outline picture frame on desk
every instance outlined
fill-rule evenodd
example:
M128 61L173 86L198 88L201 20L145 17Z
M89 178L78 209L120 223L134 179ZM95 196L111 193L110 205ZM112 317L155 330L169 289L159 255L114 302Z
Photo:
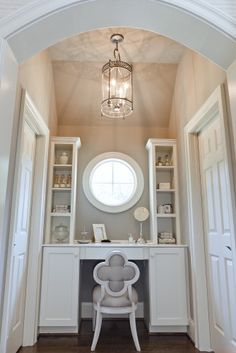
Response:
M105 225L103 224L93 224L93 230L95 242L101 242L102 240L106 240L107 238L105 227Z

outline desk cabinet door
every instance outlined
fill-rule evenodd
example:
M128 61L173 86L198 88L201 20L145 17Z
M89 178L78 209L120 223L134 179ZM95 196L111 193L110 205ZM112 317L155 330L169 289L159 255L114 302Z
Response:
M78 326L78 298L79 276L79 249L67 247L61 247L48 247L44 248L43 259L42 281L40 315L40 326Z
M159 325L163 326L176 325L182 326L188 324L187 293L186 258L185 260L186 248L167 248L162 248L150 249L150 267L149 271L150 291L150 323L152 326Z

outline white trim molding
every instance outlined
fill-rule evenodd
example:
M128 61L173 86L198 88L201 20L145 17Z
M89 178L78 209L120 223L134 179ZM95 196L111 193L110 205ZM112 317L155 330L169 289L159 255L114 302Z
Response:
M24 321L23 346L33 345L37 341L38 329L38 320L40 293L41 261L42 253L41 247L43 243L46 194L47 172L49 144L49 130L43 119L34 104L28 93L24 91L25 113L25 118L27 122L35 132L36 136L36 153L33 190L34 199L31 214L30 237L28 255L28 261L26 294L25 317Z
M13 227L15 216L17 210L16 199L18 185L19 170L21 154L21 148L23 133L23 128L25 120L30 125L36 136L36 148L33 187L32 192L34 196L34 201L32 204L29 242L28 251L27 281L26 290L23 341L23 346L32 345L36 342L38 333L38 316L40 289L41 255L42 249L44 226L44 219L45 205L47 170L49 139L49 131L44 121L40 115L26 91L22 91L21 107L17 143L17 151L14 178L13 197L11 208L11 224L10 228L6 270L6 280L4 296L4 302L2 326L0 351L5 353L6 349L10 319L9 304L10 306L11 278L11 272L14 231Z

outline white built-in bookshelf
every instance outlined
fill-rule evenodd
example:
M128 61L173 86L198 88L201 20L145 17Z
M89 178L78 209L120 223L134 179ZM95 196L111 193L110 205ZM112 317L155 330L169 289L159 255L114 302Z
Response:
M77 173L78 155L78 150L80 146L80 139L75 137L52 137L51 142L49 164L47 203L47 208L45 234L45 243L73 243L75 234L75 222L76 200ZM68 235L63 237L63 233Z
M181 243L180 236L179 204L177 163L176 140L172 139L149 139L146 146L149 156L149 191L150 213L150 233L151 239L154 243L165 244Z

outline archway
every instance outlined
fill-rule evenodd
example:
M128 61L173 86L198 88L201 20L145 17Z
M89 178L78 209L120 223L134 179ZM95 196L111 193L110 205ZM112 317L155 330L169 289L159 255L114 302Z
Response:
M224 16L216 18L216 14L202 5L190 4L183 5L180 1L158 1L142 0L138 1L132 0L122 0L118 2L103 0L86 1L82 0L58 0L51 4L46 2L39 2L31 6L23 12L12 18L5 24L0 25L0 36L5 39L11 48L18 62L22 62L38 52L66 38L82 32L105 27L120 26L146 29L168 37L207 57L218 65L225 69L231 64L236 55L236 47L235 38L226 33Z
M58 0L52 4L47 2L37 3L25 11L0 26L1 46L1 57L0 78L1 82L0 93L0 104L3 118L1 122L0 137L2 144L0 152L0 158L4 158L4 164L0 177L2 192L1 200L4 205L0 210L0 229L2 236L0 240L2 245L0 260L0 267L2 271L0 275L0 288L4 281L4 267L6 256L11 196L15 146L12 142L17 131L17 122L13 120L15 100L18 64L51 45L65 38L82 32L104 27L121 26L140 28L153 31L173 39L200 53L213 61L224 69L228 68L236 56L236 44L233 38L229 36L220 29L199 17L192 11L183 9L169 1L133 0L122 0L118 2L105 0L84 1L80 0L74 1Z

